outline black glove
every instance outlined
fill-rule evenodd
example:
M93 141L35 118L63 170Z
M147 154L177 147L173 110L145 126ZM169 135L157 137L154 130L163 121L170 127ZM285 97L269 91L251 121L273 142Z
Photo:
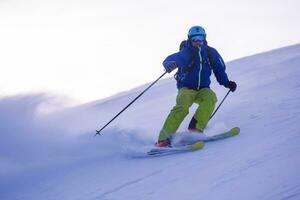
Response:
M237 86L237 84L233 81L229 81L228 86L227 84L226 88L229 88L231 92L234 92L236 90Z
M168 61L163 63L164 67L168 73L172 72L176 67L177 69L177 63L174 61Z

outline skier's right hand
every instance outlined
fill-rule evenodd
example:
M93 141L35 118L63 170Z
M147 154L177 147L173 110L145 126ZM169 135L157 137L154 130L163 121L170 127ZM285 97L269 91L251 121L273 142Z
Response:
M174 69L178 67L177 63L174 61L167 61L163 63L164 68L165 68L168 73L172 72Z

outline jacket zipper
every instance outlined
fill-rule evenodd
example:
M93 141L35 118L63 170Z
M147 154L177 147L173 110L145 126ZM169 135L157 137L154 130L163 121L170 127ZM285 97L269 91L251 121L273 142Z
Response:
M199 51L200 65L199 73L198 77L199 75L198 80L198 85L197 89L199 90L200 89L201 79L201 74L203 66L202 67L203 59L201 53L201 46L199 47Z

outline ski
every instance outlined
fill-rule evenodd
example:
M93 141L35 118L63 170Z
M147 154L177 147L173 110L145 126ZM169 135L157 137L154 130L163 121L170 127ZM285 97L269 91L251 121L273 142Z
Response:
M199 150L203 148L205 143L202 141L198 141L192 144L188 144L172 147L157 147L150 150L150 151L146 153L151 156L162 155L168 155L177 153L181 153L186 152L195 151Z
M240 129L239 127L235 127L226 132L219 134L211 136L204 136L201 140L201 141L206 142L211 142L220 140L228 138L234 136L238 135L240 133Z
M147 155L152 156L168 155L173 154L187 152L195 151L199 150L203 148L206 142L212 142L228 138L234 136L238 135L240 132L240 128L238 127L234 127L228 131L224 132L223 133L211 136L207 136L203 134L199 137L193 141L188 141L190 142L184 141L180 141L177 145L170 147L156 147L147 152Z

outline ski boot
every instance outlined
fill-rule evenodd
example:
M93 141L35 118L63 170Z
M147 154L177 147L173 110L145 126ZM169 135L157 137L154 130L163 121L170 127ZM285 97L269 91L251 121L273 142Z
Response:
M169 139L165 139L167 140L163 140L159 141L156 143L155 144L156 147L171 147L171 143Z
M192 133L203 133L203 130L201 129L196 128L197 120L193 117L190 122L188 128L188 130Z

